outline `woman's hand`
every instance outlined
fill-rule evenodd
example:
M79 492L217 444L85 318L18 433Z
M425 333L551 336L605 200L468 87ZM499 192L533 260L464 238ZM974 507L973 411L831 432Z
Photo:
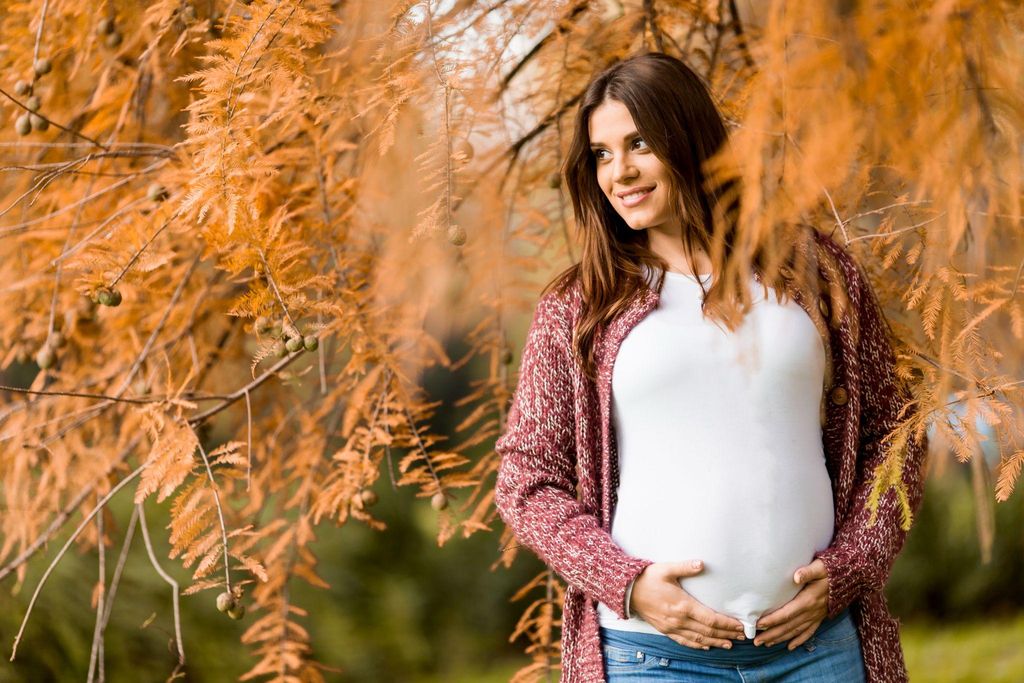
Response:
M799 593L789 602L759 618L757 624L757 629L767 629L755 637L754 644L758 646L766 643L769 647L776 643L792 639L786 649L793 650L812 636L827 615L828 577L824 563L818 558L810 564L799 568L794 572L794 583L805 584Z
M658 630L680 644L691 648L708 650L710 645L731 648L730 639L743 638L743 626L738 620L712 610L695 599L679 585L678 578L699 574L703 568L702 561L677 563L654 563L646 567L634 582L630 598L630 612L639 616Z

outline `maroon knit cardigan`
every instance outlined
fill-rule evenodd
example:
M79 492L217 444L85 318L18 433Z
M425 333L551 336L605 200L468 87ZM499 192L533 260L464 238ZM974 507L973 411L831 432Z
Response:
M505 429L494 447L501 457L495 492L496 510L521 543L532 550L567 583L562 618L560 683L604 683L597 600L625 619L626 588L652 560L627 555L610 537L618 485L618 460L611 418L611 371L621 340L657 305L659 294L648 287L595 336L596 383L586 378L571 349L574 325L582 306L577 283L562 293L550 292L539 300L523 351L519 377ZM873 470L883 459L882 439L893 427L910 392L894 373L895 359L888 328L867 279L849 254L831 239L814 231L817 248L832 255L834 268L818 268L822 284L843 286L850 303L840 315L830 303L827 286L816 303L793 297L819 326L828 352L822 424L824 452L833 490L835 526L830 546L812 556L822 560L828 572L828 617L849 606L860 636L868 683L907 681L898 622L890 613L882 590L905 539L895 490L881 495L875 525L871 526L866 506ZM902 477L912 510L917 511L922 495L927 438L908 444Z

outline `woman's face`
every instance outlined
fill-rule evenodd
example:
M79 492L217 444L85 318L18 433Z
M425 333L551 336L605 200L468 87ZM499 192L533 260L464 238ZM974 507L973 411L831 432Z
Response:
M597 181L607 199L628 225L635 230L652 229L674 236L680 235L680 222L673 216L670 188L669 170L640 137L629 110L623 103L613 100L606 100L592 111L589 122L589 134L596 165Z

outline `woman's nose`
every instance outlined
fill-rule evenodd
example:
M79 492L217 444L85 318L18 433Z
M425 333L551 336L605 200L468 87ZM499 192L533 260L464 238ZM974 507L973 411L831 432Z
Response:
M629 161L624 160L622 161L616 161L614 168L614 180L620 182L634 178L636 175L636 168Z

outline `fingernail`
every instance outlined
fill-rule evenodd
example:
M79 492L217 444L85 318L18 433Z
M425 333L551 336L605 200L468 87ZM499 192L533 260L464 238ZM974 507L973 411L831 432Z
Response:
M732 645L728 642L723 645L724 649L731 649Z
M737 639L741 641L743 641L745 640L745 636L743 635L739 635Z

